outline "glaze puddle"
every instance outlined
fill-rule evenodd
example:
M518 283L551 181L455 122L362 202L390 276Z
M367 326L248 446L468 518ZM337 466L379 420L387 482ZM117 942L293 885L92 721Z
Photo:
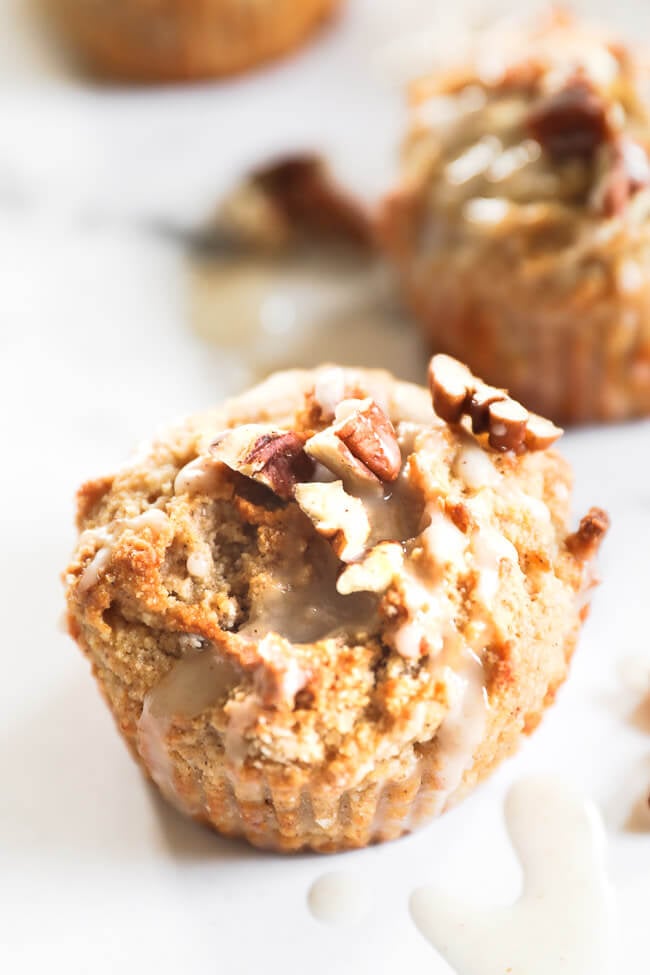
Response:
M309 909L314 918L323 923L334 925L346 925L360 921L372 909L372 896L358 876L352 873L340 871L323 874L314 881L306 897Z
M507 797L505 811L508 832L523 869L523 889L518 902L508 906L474 906L426 887L414 892L410 902L411 915L420 932L460 975L609 975L613 929L613 901L605 869L605 838L601 819L594 805L554 780L532 779L515 784Z

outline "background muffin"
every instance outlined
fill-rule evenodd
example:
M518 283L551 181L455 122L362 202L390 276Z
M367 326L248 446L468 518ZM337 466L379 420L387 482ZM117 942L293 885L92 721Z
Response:
M147 449L138 460L114 476L87 483L79 492L79 541L66 575L70 631L92 662L93 671L127 743L166 797L185 812L225 833L278 849L340 850L398 836L458 801L535 727L565 676L594 577L590 567L608 519L593 510L573 535L566 531L571 478L565 460L547 448L561 432L443 356L431 362L431 393L380 372L329 368L281 373L217 411L192 418Z
M650 168L646 151L650 132L647 100L647 71L623 46L558 14L530 33L503 34L479 45L475 58L460 69L435 75L413 86L413 127L405 148L403 186L386 202L382 222L383 240L397 263L407 298L435 349L461 357L489 381L507 387L532 408L561 421L612 419L650 413Z
M112 0L108 3L97 0L44 0L64 36L92 70L100 74L127 80L153 81L189 80L237 73L284 54L301 44L340 4L340 0Z

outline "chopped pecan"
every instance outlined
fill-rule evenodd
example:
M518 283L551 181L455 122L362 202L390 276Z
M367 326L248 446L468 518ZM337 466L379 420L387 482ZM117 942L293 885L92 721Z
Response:
M381 483L378 477L360 460L355 456L347 446L336 434L332 426L314 435L305 442L305 450L311 457L341 479L346 490L354 491L381 490Z
M395 481L401 468L401 452L393 426L386 415L371 397L362 400L354 399L345 400L338 404L335 414L335 422L325 429L311 437L305 444L305 451L343 480L345 487L361 489L380 486L381 481Z
M479 382L469 396L467 412L471 420L472 432L478 434L489 432L491 424L492 408L495 404L504 402L509 398L506 391Z
M429 381L435 413L450 424L460 424L465 416L469 419L472 433L478 437L487 433L487 443L496 452L512 451L516 453L546 449L560 437L563 431L548 420L529 412L520 404L509 396L507 391L488 386L472 375L465 366L448 356L440 354L433 357L429 366Z
M268 487L281 498L287 500L293 497L296 483L310 479L314 463L305 452L303 442L297 434L291 431L269 429L261 425L251 424L242 426L219 436L210 448L213 457L232 469Z
M336 554L343 562L349 562L361 556L370 533L370 525L365 508L361 500L348 494L344 489L341 480L327 483L317 482L296 485L295 499L301 509L311 520L318 533L329 539Z
M527 425L531 422L531 416L523 406L514 400L508 399L494 401L489 408L489 443L492 448L499 451L512 450L519 453L526 440Z
M352 410L335 424L334 431L353 454L380 479L387 482L393 481L398 477L401 467L401 452L392 423L374 400L369 398L361 401L348 400L339 406L336 415L338 420L342 410L347 413L347 406Z
M581 561L588 561L595 556L606 533L610 524L609 516L604 510L594 506L581 520L578 530L566 537L566 545L570 552Z
M336 585L337 591L343 595L348 595L354 592L371 592L382 593L389 587L392 581L399 572L403 565L404 554L401 545L396 542L386 541L380 543L370 550L363 560L347 566L339 576Z
M468 401L468 392L474 380L471 372L466 366L449 356L440 354L432 358L429 365L428 376L433 402L433 407L438 416L446 422L452 424L459 423L467 409Z
M605 101L586 77L576 76L569 80L563 89L541 98L529 111L526 122L530 135L540 143L543 149L557 161L573 157L591 158L599 147L610 139L612 133Z

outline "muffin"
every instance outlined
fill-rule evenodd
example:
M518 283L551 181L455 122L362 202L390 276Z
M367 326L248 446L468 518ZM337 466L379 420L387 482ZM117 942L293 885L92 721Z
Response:
M262 0L252 3L247 0L164 0L154 3L144 0L112 0L108 3L95 0L43 0L59 30L94 73L118 79L151 82L199 79L238 73L284 54L297 47L337 9L342 0Z
M398 837L458 802L533 730L564 681L595 578L592 564L608 518L593 508L572 534L567 527L571 480L568 464L550 446L562 431L478 380L458 362L440 355L430 365L430 391L394 379L388 372L330 366L275 374L250 392L172 429L116 474L89 482L78 491L78 542L65 576L69 630L85 654L130 751L168 800L184 813L224 833L273 849L335 851Z
M382 241L398 268L405 295L434 350L458 356L491 382L507 387L530 407L560 422L611 420L650 413L650 196L648 71L625 47L563 15L555 15L531 31L490 37L467 64L415 83L411 91L413 125L405 145L402 185L385 201L380 221Z

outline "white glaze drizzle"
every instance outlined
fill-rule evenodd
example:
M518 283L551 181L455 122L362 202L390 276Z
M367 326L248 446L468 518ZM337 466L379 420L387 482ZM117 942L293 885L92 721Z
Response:
M369 888L363 884L358 876L352 873L340 871L325 873L315 880L307 894L307 903L312 916L320 922L338 925L358 922L370 911L373 901Z
M109 564L115 542L124 529L137 529L147 526L160 531L167 523L168 517L160 508L151 508L132 518L118 519L109 525L94 529L86 529L79 537L78 547L99 542L99 546L79 577L78 588L78 593L84 593L96 585Z
M554 780L532 779L515 784L506 799L506 820L511 840L525 871L520 899L511 906L474 906L427 887L414 892L410 900L411 917L422 934L460 975L597 975L611 975L611 948L614 924L612 898L605 867L605 842L603 826L595 806Z
M208 649L196 650L188 652L146 696L137 729L137 748L152 778L164 796L180 810L191 815L197 811L179 793L175 779L174 763L170 754L167 740L174 718L190 719L226 695L240 678L239 671L230 661L217 657Z
M483 739L489 710L483 665L476 655L468 651L466 665L460 673L449 670L447 677L448 688L451 699L451 706L436 735L438 765L435 815L444 812L449 800L460 786L466 771L473 763L476 750Z
M220 480L220 474L223 464L210 454L202 454L181 468L174 481L174 491L175 495L186 494L214 494Z

